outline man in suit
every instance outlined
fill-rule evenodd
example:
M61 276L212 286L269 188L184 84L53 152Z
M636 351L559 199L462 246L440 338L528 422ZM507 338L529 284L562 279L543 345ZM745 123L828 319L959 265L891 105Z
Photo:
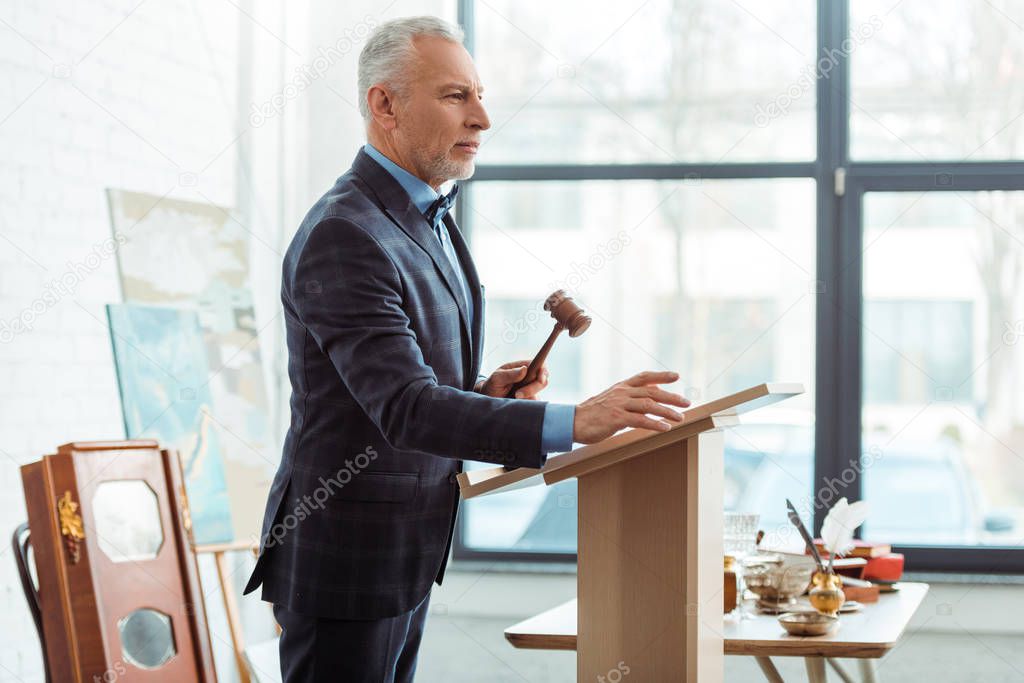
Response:
M681 417L671 406L686 407L689 401L658 386L679 379L674 372L639 373L574 407L534 400L547 383L547 368L514 398L502 398L525 374L527 361L507 362L488 377L480 376L484 291L465 242L448 208L457 189L440 195L444 182L471 177L482 133L490 124L480 98L483 90L459 28L429 16L383 23L369 38L359 58L359 88L368 141L347 171L307 214L284 257L282 290L291 383L291 424L266 509L259 558L245 593L261 585L283 630L279 647L284 682L405 683L412 681L432 584L443 579L459 500L456 476L466 459L520 467L541 467L549 452L570 450L573 442L595 443L628 426L664 430Z

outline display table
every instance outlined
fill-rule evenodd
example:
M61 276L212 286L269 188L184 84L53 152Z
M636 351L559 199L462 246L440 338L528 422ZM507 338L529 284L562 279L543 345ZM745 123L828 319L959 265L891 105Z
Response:
M865 683L876 681L873 661L882 657L898 643L911 619L927 593L928 585L921 583L901 583L899 591L882 595L877 603L866 604L861 612L841 615L840 627L832 635L816 637L796 637L788 635L773 615L753 614L753 618L739 618L729 614L723 620L724 655L754 655L769 681L780 683L782 679L770 658L778 656L800 656L806 659L809 680L813 683L825 682L825 661L840 658L856 658L862 660L861 674ZM554 650L576 650L577 600L570 601L506 629L505 638L516 648ZM837 663L828 661L838 672L842 671ZM853 680L843 671L840 676L847 680Z

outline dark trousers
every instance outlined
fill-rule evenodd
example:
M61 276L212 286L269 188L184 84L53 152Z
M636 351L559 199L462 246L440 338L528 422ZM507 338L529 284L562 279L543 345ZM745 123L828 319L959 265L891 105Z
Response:
M398 616L366 621L327 619L297 614L275 604L274 615L282 629L279 645L282 683L412 683L417 662L417 656L426 620L430 594L414 609Z

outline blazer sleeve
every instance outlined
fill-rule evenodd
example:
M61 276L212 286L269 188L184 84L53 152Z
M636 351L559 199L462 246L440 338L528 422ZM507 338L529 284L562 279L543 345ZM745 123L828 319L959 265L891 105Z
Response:
M313 227L291 270L285 272L285 290L297 316L322 351L328 355L350 393L395 449L423 451L444 457L482 461L517 467L541 467L547 458L540 445L546 403L532 400L499 399L438 384L435 373L426 363L403 306L403 285L398 269L380 243L364 229L345 218L332 217Z

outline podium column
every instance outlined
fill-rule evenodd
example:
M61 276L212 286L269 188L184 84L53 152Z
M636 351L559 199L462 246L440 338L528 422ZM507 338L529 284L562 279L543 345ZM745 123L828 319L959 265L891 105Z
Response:
M722 555L723 433L713 429L670 443L639 457L578 476L578 681L618 680L616 673L640 681L717 683L723 680L722 600L723 578Z

